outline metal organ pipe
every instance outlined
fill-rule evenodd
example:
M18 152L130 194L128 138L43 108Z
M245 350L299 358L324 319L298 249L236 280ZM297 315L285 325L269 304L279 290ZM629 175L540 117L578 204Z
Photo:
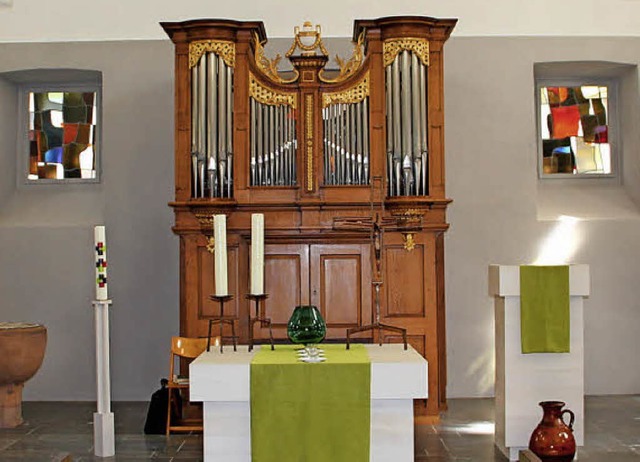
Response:
M287 186L295 184L295 128L293 118L293 110L290 106L281 104L273 105L262 103L251 97L250 149L252 166L255 158L255 179L252 172L251 186Z
M426 66L420 62L420 119L421 141L422 176L422 188L423 186L422 195L428 195L428 181L427 177L428 171L427 164L428 166L428 151L427 128L427 89Z
M362 183L365 184L369 184L369 166L370 162L369 143L369 133L368 110L368 98L365 98L362 103L363 103L363 161L364 164L363 169L364 170L363 174Z
M226 197L232 197L233 173L233 132L232 128L233 120L233 94L232 90L233 84L233 73L231 67L224 65L226 69L226 84L225 88L226 92L226 107L227 111L226 118L226 140L227 144L226 149L227 156L226 181L227 192Z
M421 140L421 134L420 125L421 121L420 112L420 93L419 70L419 62L416 54L411 53L411 92L412 114L412 154L413 166L414 188L413 193L418 195L421 190L422 170L421 165L422 163L420 150Z
M197 143L195 169L194 187L195 197L204 197L204 175L206 156L206 142L207 142L205 125L206 121L206 107L207 65L207 57L205 53L198 64L198 116Z
M351 142L353 138L353 128L352 105L346 103L345 108L345 117L346 121L345 138L344 142L345 144L345 158L346 180L346 184L352 184L352 164L351 160L352 152L352 147Z
M393 171L395 187L395 195L401 195L401 161L402 155L401 151L402 147L401 138L401 114L400 107L401 103L400 98L400 78L399 63L400 55L398 55L391 64L392 68L392 79L393 121Z
M401 90L402 98L401 102L402 110L402 145L403 165L404 195L407 196L411 194L412 175L411 174L412 165L411 136L411 88L410 84L411 80L410 69L410 56L409 51L405 50L402 53L402 71Z
M268 106L269 116L269 124L268 128L269 134L269 152L268 156L269 160L269 164L268 185L274 185L274 166L275 156L274 152L275 148L274 131L274 127L275 119L274 114L275 106Z
M256 151L257 158L257 181L254 185L263 185L263 154L264 150L263 143L263 111L260 103L255 102L256 120L256 124L255 135L254 139L257 139L257 153Z
M387 177L389 189L388 193L391 197L396 195L394 187L394 162L393 158L394 148L394 113L392 75L392 66L387 66L385 70L386 111L386 143L387 165Z
M198 140L199 113L198 94L199 90L198 81L198 66L193 66L191 73L191 159L192 163L191 167L192 189L192 196L197 198L198 192L198 169L197 162Z
M191 126L193 198L203 198L207 192L209 197L231 197L233 193L233 69L225 63L223 59L214 52L205 52L191 71ZM252 178L257 175L257 151L252 151ZM251 107L252 118L256 113L256 107ZM253 118L252 124L257 124Z
M386 111L386 124L387 134L386 143L388 192L390 196L428 195L428 145L427 114L427 90L426 67L415 53L403 49L385 69Z
M227 100L226 95L226 73L224 60L218 58L218 104L214 110L217 109L218 127L218 174L219 198L224 196L227 165L226 138L226 126L227 122L226 117L227 114L226 107Z
M279 143L278 148L279 157L278 168L278 185L284 185L284 146L285 142L284 129L284 106L278 106L278 139Z
M356 123L357 121L356 130L356 184L362 184L363 157L362 150L363 140L362 109L362 102L360 102L355 105L356 109Z
M366 97L361 101L349 103L333 103L322 109L324 140L324 185L360 185L369 183L369 170L370 158L369 149L368 98Z
M208 83L209 83L207 95L207 106L208 110L207 125L208 138L207 143L207 157L209 177L209 196L213 197L217 196L217 165L218 161L217 150L217 133L218 127L216 106L217 102L218 87L217 72L217 56L213 53L209 53L207 63Z
M250 98L250 179L251 177L250 183L252 186L257 184L257 174L256 167L257 169L256 146L256 133L257 129L256 120L256 101L252 98Z

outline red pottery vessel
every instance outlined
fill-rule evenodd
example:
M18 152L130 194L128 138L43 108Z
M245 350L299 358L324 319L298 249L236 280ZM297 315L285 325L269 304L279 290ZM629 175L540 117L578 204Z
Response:
M568 409L562 410L566 403L559 401L545 401L538 404L543 408L543 415L542 419L532 434L529 443L529 449L535 454L544 462L568 462L573 460L576 452L576 445L572 429L575 418L574 413ZM568 426L564 421L562 417L566 412L570 415L570 420Z

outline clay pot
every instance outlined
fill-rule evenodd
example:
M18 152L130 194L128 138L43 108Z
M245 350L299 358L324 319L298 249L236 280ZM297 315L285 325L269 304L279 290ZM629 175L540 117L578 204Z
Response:
M532 434L529 443L529 449L533 452L544 462L568 462L573 460L576 450L576 445L572 428L575 418L574 413L568 409L562 410L566 403L559 401L545 401L538 404L543 408L543 415L542 419ZM562 417L566 412L570 415L570 420L568 426L564 421Z
M17 323L8 323L2 322L0 326L0 428L14 428L23 422L21 409L22 399L22 390L25 382L35 375L43 362L47 339L47 332L44 326L35 324Z

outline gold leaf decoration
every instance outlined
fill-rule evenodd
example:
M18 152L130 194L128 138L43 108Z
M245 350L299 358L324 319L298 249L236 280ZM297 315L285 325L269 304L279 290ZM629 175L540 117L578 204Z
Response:
M278 71L278 65L281 59L281 55L279 54L272 60L266 57L263 45L260 41L257 34L254 34L255 46L255 53L254 55L256 64L259 69L266 77L274 82L281 84L288 84L297 81L299 77L298 71L294 68L294 77L288 80L282 78Z
M292 56L296 49L300 48L302 56L312 56L316 54L316 50L320 49L320 53L325 56L328 56L328 52L324 45L321 35L321 25L316 25L314 30L312 23L308 21L304 21L302 31L299 26L294 26L294 40L290 48L284 56L288 57ZM313 39L313 43L308 45L304 43L309 39Z
M305 122L307 130L306 129L307 139L307 191L313 191L313 94L307 94L305 104L306 114L306 118Z
M349 89L338 92L328 93L322 93L322 107L325 108L331 105L340 103L347 104L353 104L364 100L369 94L369 73L367 72L362 80L357 84Z
M213 52L220 56L224 61L226 65L233 68L235 65L235 44L229 41L213 40L201 40L189 43L189 67L190 69L197 65L203 54L207 52Z
M250 73L250 96L260 103L268 105L287 105L296 110L297 105L297 97L296 93L283 92L266 87L259 82L254 75Z
M207 238L207 242L206 249L209 253L213 254L215 251L215 237L213 236L208 236Z
M403 235L404 245L404 249L408 251L412 251L415 247L414 233L404 233Z
M324 70L319 74L319 78L322 82L329 83L336 83L341 82L347 79L351 76L355 74L360 67L364 59L363 44L365 35L363 30L354 46L353 53L349 60L345 61L336 54L335 59L338 64L340 71L337 77L331 79L323 77Z
M385 41L383 47L383 56L384 66L386 67L392 63L400 51L407 50L411 51L416 54L425 66L429 66L429 44L428 40L420 38L398 38L396 39L390 39Z

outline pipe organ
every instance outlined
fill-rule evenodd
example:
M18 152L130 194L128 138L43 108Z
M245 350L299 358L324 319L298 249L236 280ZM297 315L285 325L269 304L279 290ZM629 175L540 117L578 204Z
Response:
M375 320L406 329L409 342L429 361L429 400L415 403L416 413L436 416L446 405L446 359L444 295L444 234L447 229L444 164L443 47L457 20L405 16L354 21L352 57L336 57L333 67L319 27L308 23L294 29L293 42L285 55L294 69L282 72L280 55L272 58L265 56L266 31L262 22L206 19L161 24L175 45L175 199L171 204L175 213L174 232L180 237L180 335L205 336L209 318L220 314L220 306L208 296L215 292L212 221L215 214L227 215L228 285L233 299L225 304L225 316L237 318L241 343L249 337L249 274L251 213L265 214L265 291L269 295L259 315L272 319L273 336L285 340L287 320L296 304L315 304L326 318L328 339L345 339L347 329L371 324ZM398 332L365 331L363 341L399 342ZM253 338L268 337L267 328L256 323Z

